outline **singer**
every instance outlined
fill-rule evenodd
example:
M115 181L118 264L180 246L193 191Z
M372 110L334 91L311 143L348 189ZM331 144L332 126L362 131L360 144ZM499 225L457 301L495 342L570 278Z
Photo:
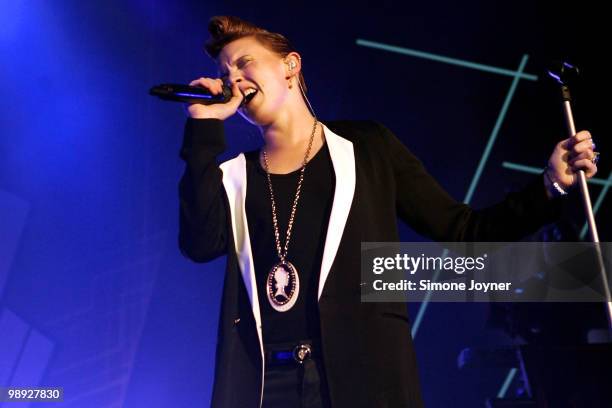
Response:
M559 217L562 196L577 182L576 170L583 169L589 179L598 171L590 133L584 131L555 145L545 171L522 190L508 195L502 202L479 211L453 199L427 172L421 162L384 126L374 121L318 121L307 98L301 57L283 35L267 31L233 16L212 17L206 51L217 63L221 78L199 78L190 83L219 95L224 83L231 88L233 97L225 104L190 104L180 155L186 165L180 184L180 223L179 246L186 257L203 263L227 254L227 261L219 327L212 406L220 408L317 407L423 407L406 306L400 303L360 303L360 241L398 241L397 216L422 235L440 241L515 241ZM263 142L260 150L245 152L219 165L215 158L225 150L224 120L237 113L260 130Z

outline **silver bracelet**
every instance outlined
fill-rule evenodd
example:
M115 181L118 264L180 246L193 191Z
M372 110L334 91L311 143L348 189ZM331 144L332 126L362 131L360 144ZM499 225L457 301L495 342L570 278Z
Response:
M561 187L558 182L554 181L551 177L548 172L549 168L547 165L544 169L544 174L547 179L557 192L556 196L563 196L568 194L568 192Z

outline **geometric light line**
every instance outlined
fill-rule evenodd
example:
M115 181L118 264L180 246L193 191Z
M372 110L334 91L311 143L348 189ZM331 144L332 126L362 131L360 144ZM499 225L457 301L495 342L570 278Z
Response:
M524 54L522 58L518 70L515 75L501 110L496 121L494 128L490 136L484 151L465 198L464 203L469 204L483 169L489 156L496 138L500 129L520 79L520 75L523 71L528 60L528 55ZM429 296L426 295L425 299L420 305L417 314L418 321L414 322L419 324L412 330L413 339L415 338L419 327L428 307L429 301Z
M513 80L512 84L503 105L492 132L490 136L480 161L463 203L469 204L471 200L476 187L491 151L509 107L520 79L518 72ZM518 71L522 72L524 69L528 59L528 55L523 55Z
M444 63L473 69L481 71L514 77L534 81L538 80L538 75L529 74L483 64L447 57L422 51L397 46L361 39L357 39L356 44L361 46L383 50L405 55L431 60Z
M36 329L31 329L28 335L27 343L19 358L19 365L13 373L11 380L12 384L16 386L25 384L31 386L38 385L42 378L52 357L54 347L54 343Z
M23 355L25 351L27 346L28 340L32 332L32 328L28 327L26 335L24 337L23 342L19 350L16 354L16 358L10 373L9 376L9 383L6 385L10 386L17 371Z
M497 395L497 398L500 399L504 398L509 387L512 382L517 371L518 371L517 368L512 368L508 373L504 382Z
M513 170L534 174L539 174L543 172L543 168L530 166L504 161L503 163L502 161L502 167Z
M19 364L23 352L26 346L31 327L17 315L7 308L0 308L0 387L11 385L11 380Z
M606 184L600 193L593 207L593 213L596 214L602 203L609 189L612 184L612 171L607 180L608 183ZM585 222L580 234L580 240L584 240L585 237L588 230L588 224Z
M519 164L511 162L504 161L502 163L502 167L509 169L528 173L533 174L540 174L543 172L543 168L536 167ZM612 187L612 179L609 177L608 179L594 178L588 179L587 182L592 184L610 187Z

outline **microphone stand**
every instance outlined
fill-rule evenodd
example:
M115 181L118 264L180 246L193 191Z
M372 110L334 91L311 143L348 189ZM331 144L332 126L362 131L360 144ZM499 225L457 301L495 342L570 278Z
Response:
M583 170L578 170L579 185L584 209L586 214L591 240L594 244L597 261L606 301L606 312L608 320L608 328L610 337L612 338L612 297L606 272L596 224L593 212L585 174ZM548 74L558 82L561 86L561 95L563 102L563 111L566 125L569 137L576 136L576 131L571 104L571 96L568 84L568 77L572 75L577 75L578 71L576 67L566 62L563 62L558 72L549 69Z

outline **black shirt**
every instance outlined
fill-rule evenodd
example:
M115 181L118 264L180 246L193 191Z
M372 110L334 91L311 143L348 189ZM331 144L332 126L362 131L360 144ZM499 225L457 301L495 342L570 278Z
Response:
M281 312L274 310L267 299L266 279L271 268L279 262L274 235L270 194L266 173L259 161L259 151L252 151L245 154L247 165L247 182L246 211L257 284L262 321L263 343L291 342L306 339L320 339L320 332L318 302L318 288L321 263L330 212L333 200L335 177L327 145L325 142L320 150L311 158L306 167L299 201L297 205L287 258L296 268L299 276L300 287L297 301L289 311ZM285 245L287 227L300 175L300 169L287 174L271 174L277 215L281 248Z

